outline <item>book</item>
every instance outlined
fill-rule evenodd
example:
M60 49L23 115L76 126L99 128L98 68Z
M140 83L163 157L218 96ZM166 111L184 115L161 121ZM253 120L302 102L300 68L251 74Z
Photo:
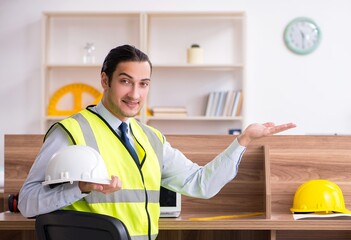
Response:
M153 107L152 110L154 112L187 112L187 111L186 107Z
M206 109L205 116L207 117L211 116L212 107L214 99L214 92L210 92L208 96L208 99Z
M236 92L235 97L233 105L231 112L231 116L234 117L236 116L239 105L241 95L241 91L239 90L237 91Z
M214 116L222 116L225 102L225 97L226 99L227 92L223 91L219 92L218 102L216 108L216 110Z
M233 91L228 91L226 97L223 111L222 116L228 116L230 115L230 111L232 107L233 97L235 97L234 93L236 92Z
M225 117L231 117L240 116L241 114L242 105L243 101L243 95L241 90L233 90L229 91L217 91L211 92L209 93L206 107L205 116L208 117L220 116Z
M212 117L215 116L218 103L219 99L220 92L216 92L218 91L214 92L213 101L211 106L210 107L210 115L208 116Z
M158 117L182 117L187 116L187 112L172 112L174 113L170 112L157 112L153 114L153 116Z
M238 102L239 100L236 112L236 115L234 116L239 116L241 115L241 111L243 102L243 94L241 90L240 92L240 96Z

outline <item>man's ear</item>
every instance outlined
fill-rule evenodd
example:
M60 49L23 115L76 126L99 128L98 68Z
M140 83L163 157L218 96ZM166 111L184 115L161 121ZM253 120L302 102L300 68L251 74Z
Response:
M101 75L101 86L102 86L104 90L108 88L109 88L109 81L108 81L109 79L106 73L104 72L102 72Z

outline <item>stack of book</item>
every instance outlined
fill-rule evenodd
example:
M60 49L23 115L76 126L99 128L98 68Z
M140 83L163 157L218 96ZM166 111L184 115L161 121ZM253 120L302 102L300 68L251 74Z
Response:
M239 116L241 115L241 111L243 99L243 95L241 90L234 90L232 91L220 91L210 92L208 98L205 115L207 117L234 117Z
M155 116L159 117L160 116L174 117L178 116L187 116L187 111L186 107L153 107L152 110L152 115Z

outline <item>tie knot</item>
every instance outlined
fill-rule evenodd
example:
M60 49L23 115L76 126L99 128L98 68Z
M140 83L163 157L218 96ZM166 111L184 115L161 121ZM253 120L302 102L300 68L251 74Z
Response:
M119 127L119 128L122 133L126 133L128 128L127 124L124 122L122 122Z

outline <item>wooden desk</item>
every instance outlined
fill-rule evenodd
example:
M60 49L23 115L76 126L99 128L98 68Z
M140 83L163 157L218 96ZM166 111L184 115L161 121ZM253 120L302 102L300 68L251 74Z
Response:
M181 216L177 218L161 218L159 224L160 230L322 230L342 230L349 229L351 225L351 218L348 220L294 220L292 215L282 215L280 216L276 216L272 219L250 217L242 219L213 220L205 221L201 221L189 220L189 217ZM35 231L35 219L29 219L24 217L18 213L2 212L0 215L0 231L7 230L28 230ZM193 217L198 217L202 215L190 216Z
M209 221L194 221L188 219L195 217L209 217L206 215L188 215L184 214L178 218L161 218L159 223L160 233L158 239L163 239L174 240L184 236L193 238L210 239L222 239L213 235L213 233L219 230L222 233L218 236L229 236L230 238L238 236L238 233L246 239L257 239L258 236L261 239L276 239L282 237L285 239L304 236L304 239L313 239L313 237L318 237L318 239L350 239L351 235L351 231L344 230L350 228L351 224L351 220L294 220L291 214L276 215L271 219L266 219L263 217L252 217L241 219L213 220ZM35 240L35 219L28 219L17 213L4 212L0 214L0 235L2 240L12 239ZM323 238L321 238L321 229L323 233Z
M1 231L8 230L35 230L35 219L29 219L24 217L19 213L4 212L0 213L0 229ZM0 235L1 237L1 232Z
M33 219L28 219L24 217L21 214L17 213L3 212L1 213L0 214L0 239L3 240L34 240L36 239L35 234L35 220Z
M249 217L237 219L199 221L189 220L189 216L181 216L178 218L172 219L161 218L159 224L160 226L160 230L322 230L343 230L351 228L351 216L349 220L294 220L292 214L276 215L271 219L266 219L263 217ZM202 215L193 215L190 217L198 217Z
M351 136L272 136L251 143L244 155L239 168L239 172L235 179L229 183L213 198L205 200L182 196L182 212L179 218L161 218L159 224L160 232L158 240L186 240L191 239L212 240L221 239L300 240L312 239L327 240L342 240L351 239L351 220L301 220L295 221L289 210L291 206L294 193L299 185L310 179L328 179L338 184L343 191L346 207L351 210ZM40 147L42 139L42 135L5 135L5 194L18 192ZM173 135L166 138L175 147L180 149L186 156L201 165L205 164L222 151L233 141L234 137L227 135L220 136L216 135L207 136L203 135ZM20 214L7 213L0 213L0 235L1 240L35 239L34 226L34 220L24 218ZM192 218L239 214L245 212L264 212L265 214L261 216L221 220L200 221L190 220Z

